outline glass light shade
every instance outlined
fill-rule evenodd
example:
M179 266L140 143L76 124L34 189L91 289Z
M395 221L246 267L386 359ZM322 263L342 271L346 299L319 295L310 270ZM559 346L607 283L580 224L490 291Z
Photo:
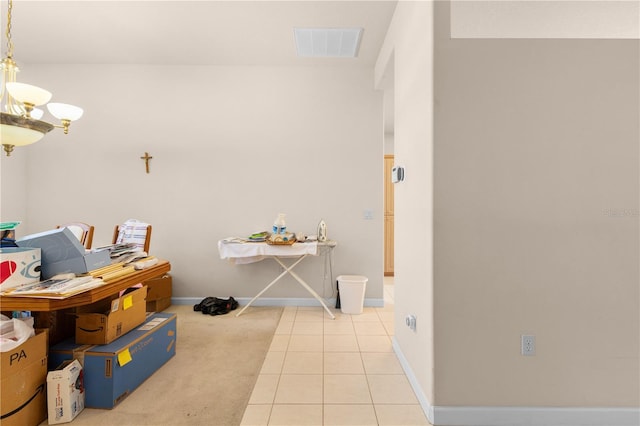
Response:
M29 103L35 106L46 104L51 99L52 95L50 92L39 87L27 84L14 82L8 82L6 85L6 89L13 98L23 103Z
M36 142L43 138L44 133L32 129L10 125L4 124L0 124L0 139L3 144L22 146L31 144Z
M44 113L43 109L35 108L30 112L31 117L37 120L39 120L43 117Z
M50 103L46 105L48 109L51 114L60 120L67 120L74 121L79 119L83 114L83 109L72 105L60 103Z

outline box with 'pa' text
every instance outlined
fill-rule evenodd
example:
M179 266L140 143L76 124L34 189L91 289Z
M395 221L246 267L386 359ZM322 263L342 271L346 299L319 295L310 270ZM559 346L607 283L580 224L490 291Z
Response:
M9 351L0 353L0 413L2 426L32 426L39 425L47 416L46 386L47 366L48 330L36 330L36 334L17 347Z

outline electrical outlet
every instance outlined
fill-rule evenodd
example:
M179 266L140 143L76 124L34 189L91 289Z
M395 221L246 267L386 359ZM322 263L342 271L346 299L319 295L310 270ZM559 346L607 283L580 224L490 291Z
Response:
M411 330L416 331L416 316L410 314L405 317L405 322L406 324Z
M372 220L373 218L373 210L367 209L365 209L363 213L363 216L365 220Z
M534 356L536 351L535 348L535 335L521 335L521 355L526 356Z

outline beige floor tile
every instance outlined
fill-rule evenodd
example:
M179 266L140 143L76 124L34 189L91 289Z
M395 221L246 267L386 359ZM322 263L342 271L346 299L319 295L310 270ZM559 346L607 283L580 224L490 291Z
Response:
M324 374L365 374L360 352L328 352L324 354Z
M362 314L356 314L352 315L352 320L354 323L363 322L378 322L379 318L375 308L371 307L364 307Z
M282 370L282 374L323 374L323 352L292 352L290 351L286 354Z
M249 402L249 404L272 404L274 400L280 376L278 375L259 375L251 395Z
M322 404L297 404L295 405L274 405L272 409L269 425L289 425L294 426L321 425L323 424L322 415Z
M361 355L365 370L367 374L405 374L394 352L386 353L363 352Z
M269 351L286 351L288 347L290 336L289 334L277 334L279 335L274 335L270 346Z
M421 407L417 404L411 405L382 405L376 404L375 409L379 424L383 426L399 426L406 425L410 426L427 425L431 425L424 414Z
M335 318L333 320L325 311L324 318L325 322L335 321L338 322L352 322L351 316L353 315L343 313L340 309L334 309L330 308L331 312L334 314Z
M279 374L282 372L282 368L286 352L278 352L275 351L271 352L267 352L260 374Z
M248 405L245 410L243 417L241 421L241 426L267 426L272 406L271 404L266 404L264 405Z
M360 405L355 404L335 405L328 404L324 406L324 425L329 426L350 426L354 425L363 426L371 426L378 425L374 407L371 405L366 404Z
M355 335L324 335L324 352L358 352L359 350L358 341Z
M360 352L393 352L392 341L388 336L380 336L359 335L357 338Z
M379 335L386 336L387 334L386 330L382 324L378 319L376 322L354 322L354 328L357 335Z
M384 326L388 336L394 336L395 332L395 327L394 322L383 322L383 326Z
M417 399L405 375L367 375L371 395L375 404L418 404Z
M324 374L324 404L369 404L372 402L366 375L330 375Z
M276 404L321 404L323 393L323 375L281 375L280 379L274 400Z
M323 322L319 321L320 322L300 321L295 321L291 330L291 334L304 335L323 335Z
M324 309L320 307L319 308L313 307L314 308L306 307L299 307L296 314L295 321L324 321Z
M386 296L385 294L384 305L385 306L380 307L376 307L376 310L378 313L383 312L393 312L395 311L395 307L392 301L388 301Z
M386 311L382 310L378 310L377 312L378 318L379 316L380 321L385 322L394 321L395 317L394 311L392 310Z
M355 332L352 321L336 321L332 322L324 322L324 335L342 335L346 334L355 335Z
M282 315L280 319L281 323L283 321L294 321L296 316L297 308L293 307L285 307L285 308ZM295 308L293 309L285 309L287 308Z
M322 335L299 335L295 334L290 336L288 351L293 352L322 352L323 348L323 342L324 340Z
M283 321L281 320L278 325L275 332L276 335L283 334L291 334L294 322L292 321Z

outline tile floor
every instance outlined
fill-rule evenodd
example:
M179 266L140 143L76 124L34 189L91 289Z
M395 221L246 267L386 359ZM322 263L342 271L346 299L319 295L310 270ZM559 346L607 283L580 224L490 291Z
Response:
M427 420L392 348L391 338L393 334L393 280L385 277L385 308L364 308L362 315L343 314L335 309L336 320L332 320L321 307L285 307L284 311L242 420L243 425L430 425Z

